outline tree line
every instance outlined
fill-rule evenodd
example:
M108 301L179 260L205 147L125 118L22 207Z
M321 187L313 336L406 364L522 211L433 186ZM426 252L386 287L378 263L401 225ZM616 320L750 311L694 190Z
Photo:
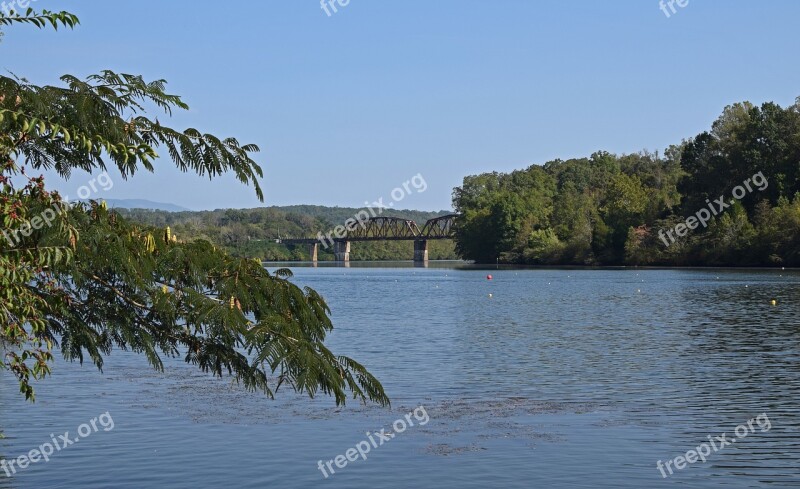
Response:
M279 207L266 207L250 209L222 209L211 211L172 212L146 209L118 210L120 214L136 222L159 227L168 227L181 238L189 240L200 239L210 241L235 256L272 261L306 261L310 259L309 249L303 245L287 245L275 243L277 238L305 238L316 237L319 233L326 234L355 215L361 209L305 205ZM413 241L408 241L354 242L351 247L351 261L413 260ZM387 217L398 217L413 220L421 227L427 220L444 215L449 211L432 212L408 210L386 210L379 215ZM458 259L454 243L447 241L429 241L429 256L431 260ZM318 258L323 261L334 261L333 249L320 246Z
M454 189L454 207L461 215L456 228L456 248L462 257L482 263L505 263L547 265L751 266L800 266L800 98L786 109L772 102L757 106L747 102L729 105L708 131L670 147L662 154L646 152L622 155L599 151L586 158L552 161L509 173L487 173L466 177L461 187ZM702 226L688 219L723 196L725 206ZM732 192L759 173L768 182L732 199ZM683 232L671 239L664 239L665 232L677 229ZM686 229L686 223L694 224L694 229Z

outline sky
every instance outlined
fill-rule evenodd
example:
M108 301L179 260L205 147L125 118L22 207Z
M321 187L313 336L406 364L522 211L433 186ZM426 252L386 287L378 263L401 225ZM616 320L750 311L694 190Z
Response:
M99 191L91 198L144 199L175 204L195 210L301 204L358 207L378 200L391 201L391 192L416 176L425 179L424 193L411 187L397 207L425 210L450 210L452 191L468 175L494 171L508 172L559 158L584 157L603 149L617 154L661 150L708 129L727 104L743 101L792 104L800 94L800 38L797 34L798 0L693 0L664 14L657 0L353 0L328 15L317 0L206 1L202 0L73 1L37 0L30 5L38 9L69 10L82 20L75 30L44 31L22 26L7 28L0 46L0 68L41 84L57 83L61 74L85 76L107 69L169 81L168 90L182 96L191 109L160 120L182 129L190 127L261 147L256 159L264 170L265 202L259 202L254 191L228 176L212 180L178 171L166 157L158 161L155 173L140 173L126 182L112 170L113 188ZM93 177L77 171L68 182L46 172L48 185L72 196Z

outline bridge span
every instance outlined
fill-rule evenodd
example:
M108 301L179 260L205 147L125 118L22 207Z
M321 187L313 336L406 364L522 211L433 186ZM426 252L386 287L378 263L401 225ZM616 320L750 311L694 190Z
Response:
M326 248L333 246L336 261L349 263L351 242L384 241L414 241L414 262L428 262L428 240L454 239L454 222L458 215L452 214L428 220L421 229L413 220L394 217L374 217L366 220L358 221L354 219L348 220L346 225L337 227L338 233L331 232L326 235L319 233L316 238L299 238L277 239L277 243L292 245L308 245L312 261L317 262L320 243Z

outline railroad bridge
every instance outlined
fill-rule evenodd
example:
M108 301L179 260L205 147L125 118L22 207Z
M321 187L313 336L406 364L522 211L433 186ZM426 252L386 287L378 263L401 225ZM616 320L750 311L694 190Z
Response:
M413 220L394 217L375 217L362 221L350 220L344 232L335 236L319 234L317 238L300 238L278 239L277 243L293 245L308 245L312 261L318 261L319 244L328 247L332 245L334 249L335 260L341 262L350 262L350 247L352 242L380 241L414 241L414 262L428 262L428 241L435 240L454 239L453 230L454 221L459 215L451 214L428 220L421 229Z

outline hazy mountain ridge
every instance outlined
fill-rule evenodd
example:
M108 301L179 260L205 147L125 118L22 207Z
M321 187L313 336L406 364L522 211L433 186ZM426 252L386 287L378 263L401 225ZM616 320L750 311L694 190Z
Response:
M106 201L109 207L119 209L126 209L130 210L134 209L157 210L171 212L191 212L191 210L176 204L156 202L144 199L102 199Z

